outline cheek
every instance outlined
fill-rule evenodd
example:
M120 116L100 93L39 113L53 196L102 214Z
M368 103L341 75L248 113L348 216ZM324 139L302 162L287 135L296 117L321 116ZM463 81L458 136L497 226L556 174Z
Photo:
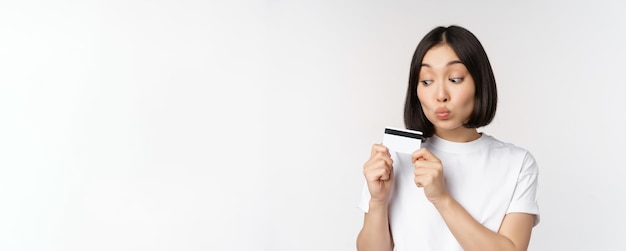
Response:
M474 104L475 98L475 92L472 90L468 90L468 91L462 94L461 106L464 107L467 112L471 114L472 110L473 111L475 103Z
M428 102L428 98L426 98L430 95L427 93L427 89L423 89L418 87L417 90L417 97L420 102L422 105L423 106L427 104L424 104Z
M468 107L473 108L474 102L475 97L473 96L475 95L474 92L470 92L472 93L467 93L467 96L466 94L464 102Z
M460 99L461 103L465 106L469 106L469 109L473 109L474 102L475 98L475 86L473 80L469 80L471 81L471 85L466 85L462 88L458 89L458 97L460 97Z

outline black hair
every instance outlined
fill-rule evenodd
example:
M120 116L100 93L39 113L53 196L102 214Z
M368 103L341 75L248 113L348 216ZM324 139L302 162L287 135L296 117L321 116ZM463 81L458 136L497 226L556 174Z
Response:
M419 83L419 75L423 58L427 51L436 45L445 44L449 45L455 52L461 61L468 70L474 81L475 87L474 107L469 119L464 125L467 128L476 128L488 125L493 119L496 113L497 99L497 92L496 83L492 68L486 53L479 40L469 31L462 27L453 25L448 27L437 27L424 36L417 46L412 59L410 67L409 81L406 96L404 114L404 121L407 129L423 131L425 137L431 137L435 131L433 124L428 120L423 111L417 95L417 87Z

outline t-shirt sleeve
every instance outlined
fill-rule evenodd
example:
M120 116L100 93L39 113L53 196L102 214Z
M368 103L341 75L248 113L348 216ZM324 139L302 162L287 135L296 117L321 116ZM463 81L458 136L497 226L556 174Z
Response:
M540 221L540 217L538 205L538 166L533 156L528 151L525 156L513 195L512 200L506 213L524 213L536 215L534 225L536 226Z
M361 199L358 205L358 208L362 210L365 214L366 213L369 211L369 203L371 196L368 189L367 184L368 183L364 182Z

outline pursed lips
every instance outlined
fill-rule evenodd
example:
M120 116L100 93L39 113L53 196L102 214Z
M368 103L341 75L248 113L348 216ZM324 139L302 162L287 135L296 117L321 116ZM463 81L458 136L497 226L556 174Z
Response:
M441 119L445 119L450 115L450 111L448 109L441 107L437 109L436 109L435 113L436 113L437 118Z

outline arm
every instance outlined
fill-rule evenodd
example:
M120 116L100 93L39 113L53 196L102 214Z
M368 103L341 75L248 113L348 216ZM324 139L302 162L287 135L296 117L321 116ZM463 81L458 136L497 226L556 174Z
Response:
M415 165L414 175L415 175L414 181L418 187L423 187L425 195L438 211L446 223L452 234L463 248L468 251L479 250L483 251L496 250L503 251L510 250L514 251L527 249L533 225L534 225L535 215L520 213L512 213L505 216L498 232L494 232L484 226L478 222L449 194L445 185L442 162L428 150L424 148L414 152L412 157Z
M391 251L393 248L393 244L389 227L388 216L388 208L386 203L378 203L370 201L369 206L369 212L364 214L364 225L357 238L357 250L361 251L374 250L378 251L386 250Z
M367 182L368 190L371 196L369 203L369 210L365 214L363 227L357 238L357 249L360 251L391 251L393 248L393 243L389 226L388 215L388 202L394 178L393 167L393 162L387 148L379 144L373 144L370 158L364 165L363 171Z
M479 223L455 200L450 196L441 200L434 205L442 216L448 227L463 249L468 251L477 250L485 250L483 251L496 250L502 251L509 250L515 251L522 250L527 250L530 239L532 228L534 224L535 215L520 213L510 213L505 216L498 233L492 231Z

